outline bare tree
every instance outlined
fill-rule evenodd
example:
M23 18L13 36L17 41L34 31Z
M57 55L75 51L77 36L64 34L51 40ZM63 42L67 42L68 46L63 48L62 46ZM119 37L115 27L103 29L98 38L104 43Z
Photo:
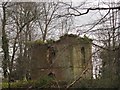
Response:
M6 23L7 25L6 21L7 23L6 12L7 4L9 3L5 2L3 3L2 4L3 13L2 24L2 47L4 55L3 60L3 67L4 77L7 78L7 71L9 63L9 45L8 42L9 44L8 38L6 32Z
M64 28L65 30L64 34L65 33L69 33L67 32L69 31L71 27L69 26L73 26L68 22L73 22L71 21L70 20L71 17L63 17L59 18L58 16L60 12L61 13L62 10L64 14L66 11L62 8L66 6L65 5L61 5L58 1L57 3L53 2L48 3L46 2L42 2L40 8L42 5L43 10L42 8L42 14L38 17L37 24L39 28L40 32L41 31L42 40L44 43L47 38L48 40L48 37L53 36L51 35L57 33L57 31L62 32L63 32ZM53 33L54 32L56 33Z
M9 37L10 53L11 51L9 60L10 61L9 64L9 73L10 79L13 71L15 61L18 56L21 57L17 62L19 62L21 68L23 69L22 63L24 60L23 61L23 56L27 56L23 53L26 53L27 51L27 47L25 43L30 40L31 36L30 30L29 28L32 22L36 19L37 13L36 11L37 9L36 3L17 3L11 2L9 5L9 6L6 11L7 15L7 24L6 29L7 29L6 31L9 35ZM19 55L17 56L17 55L19 51ZM3 35L5 36L4 33ZM34 7L31 7L32 6ZM4 42L5 44L5 41Z

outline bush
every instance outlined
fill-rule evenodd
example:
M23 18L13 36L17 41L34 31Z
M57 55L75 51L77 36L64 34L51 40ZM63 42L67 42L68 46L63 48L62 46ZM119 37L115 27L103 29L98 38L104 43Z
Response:
M19 81L15 82L11 82L10 84L10 88L24 88L28 87L34 83L34 81ZM2 84L2 88L8 88L9 85L8 82L3 82Z
M38 88L47 88L49 85L53 80L54 79L48 76L43 76L45 77L42 77L36 81L35 82L33 86L33 87Z
M50 87L51 83L55 80L54 79L48 76L44 76L44 77L39 78L41 79L36 80L32 81L34 80L26 81L22 81L24 80L13 82L11 82L10 85L11 88L26 88L30 87L35 88L45 88ZM2 88L8 88L9 85L8 82L3 82L2 84Z

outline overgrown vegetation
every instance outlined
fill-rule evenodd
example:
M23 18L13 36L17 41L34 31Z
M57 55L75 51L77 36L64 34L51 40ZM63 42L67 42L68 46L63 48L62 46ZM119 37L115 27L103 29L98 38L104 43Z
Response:
M67 82L63 81L56 82L54 79L46 76L45 77L38 79L40 80L32 81L34 80L27 81L23 81L11 82L11 88L32 88L36 89L45 88L67 88L65 87L69 84ZM88 79L90 80L86 79L82 79L71 87L72 88L94 88L92 89L97 88L120 88L119 83L120 85L120 83L117 79L111 80L108 78L106 79ZM3 82L2 85L2 87L3 89L8 88L8 84L7 82Z
M50 83L51 85L53 81L54 83L54 79L48 76L45 76L37 80L27 80L29 81L24 80L20 80L13 82L9 83L11 84L10 88L44 88L49 87ZM8 86L8 82L3 82L2 84L2 88L8 88L9 84Z
M27 45L32 45L41 44L45 44L42 40L38 39L39 40L31 41L27 42Z
M94 88L92 89L97 88L120 88L119 83L120 85L120 82L116 79L112 80L109 78L105 78L107 79L93 79L89 80L83 79L76 83L73 87L76 88L76 87L79 88Z
M43 42L42 40L38 39L38 40L26 42L28 43L26 44L31 46L32 45L38 45L47 44L51 44L55 42L53 39L49 39L45 41L47 42Z

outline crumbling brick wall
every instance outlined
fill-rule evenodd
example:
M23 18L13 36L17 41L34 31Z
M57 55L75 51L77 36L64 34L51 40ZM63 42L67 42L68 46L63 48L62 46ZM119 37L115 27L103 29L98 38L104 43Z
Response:
M57 41L52 44L45 44L33 45L32 49L31 50L32 54L31 55L31 78L33 79L37 79L45 75L47 75L52 72L53 73L54 73L57 80L62 80L69 81L73 80L79 76L86 67L88 65L90 69L86 73L84 76L86 78L91 78L92 76L92 64L91 55L92 51L91 40L87 41L88 40L87 38L86 42L84 38L82 38L72 35L66 35L66 36L59 38L61 39Z

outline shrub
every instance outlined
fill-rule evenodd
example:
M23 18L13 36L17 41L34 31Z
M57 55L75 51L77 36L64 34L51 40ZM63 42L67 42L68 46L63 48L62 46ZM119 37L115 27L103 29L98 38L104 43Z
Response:
M38 88L47 88L49 84L53 81L53 78L52 78L48 76L43 76L45 77L42 77L36 81L34 83L33 87Z
M10 84L10 88L25 88L33 84L35 82L33 81L25 81L21 80L23 81L11 82ZM8 88L9 85L8 82L3 82L2 84L2 88Z

